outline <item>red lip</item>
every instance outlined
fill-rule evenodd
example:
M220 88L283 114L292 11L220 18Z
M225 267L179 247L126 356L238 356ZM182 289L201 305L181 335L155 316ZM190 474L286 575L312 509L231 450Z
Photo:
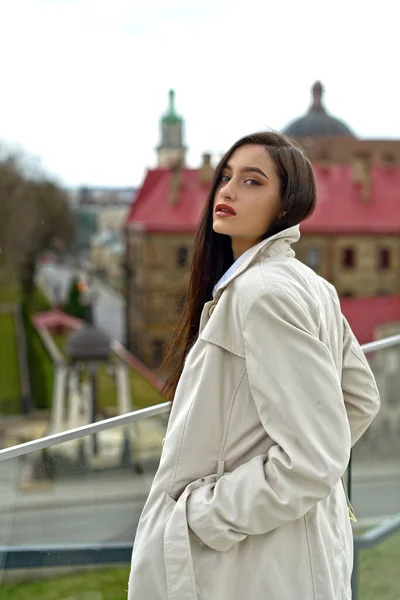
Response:
M225 204L218 204L215 209L215 211L216 213L220 211L227 211L229 212L224 214L227 214L236 215L236 213L234 209L230 206Z

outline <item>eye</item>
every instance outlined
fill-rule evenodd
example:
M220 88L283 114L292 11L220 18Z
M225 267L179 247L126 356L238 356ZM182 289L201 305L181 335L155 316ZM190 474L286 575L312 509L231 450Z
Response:
M221 182L225 183L229 181L230 179L228 175L221 175L220 178L220 182Z
M245 180L245 183L250 186L257 186L262 185L257 180L250 178Z

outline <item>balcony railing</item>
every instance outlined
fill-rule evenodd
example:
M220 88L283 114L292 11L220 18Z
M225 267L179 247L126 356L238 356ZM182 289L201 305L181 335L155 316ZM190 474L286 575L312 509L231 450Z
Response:
M130 556L137 523L159 461L170 404L164 403L159 405L18 445L0 451L0 571L1 575L0 600L52 598L63 600L125 600ZM348 473L349 487L358 521L355 538L354 599L357 595L358 584L368 586L369 569L363 569L363 556L370 552L369 548L400 530L400 450L398 441L400 432L400 335L363 346L382 392L382 410L368 432L355 448ZM393 598L393 592L386 581L387 598ZM383 592L375 595L381 600L386 598ZM360 534L360 527L367 531Z

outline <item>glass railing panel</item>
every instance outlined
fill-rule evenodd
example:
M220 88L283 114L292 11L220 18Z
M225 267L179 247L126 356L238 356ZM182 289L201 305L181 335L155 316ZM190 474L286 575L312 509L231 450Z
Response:
M20 457L0 462L1 493L0 498L0 599L59 600L113 600L126 599L128 563L138 521L159 462L166 428L166 417L159 415L58 445ZM114 591L108 595L107 585L101 577L115 582ZM98 563L116 564L105 573ZM98 550L108 548L108 554L100 556ZM82 572L78 562L86 563Z
M375 376L380 393L382 404L380 412L373 423L363 437L354 448L352 460L352 500L358 519L367 524L376 522L386 517L400 513L400 344L395 346L366 354Z
M148 494L159 460L168 417L166 413L112 428L19 457L0 462L0 600L118 600L126 597L130 553L139 517ZM398 441L400 433L400 345L367 354L381 393L382 408L373 425L354 449L352 465L352 499L360 524L364 527L400 512L400 446Z

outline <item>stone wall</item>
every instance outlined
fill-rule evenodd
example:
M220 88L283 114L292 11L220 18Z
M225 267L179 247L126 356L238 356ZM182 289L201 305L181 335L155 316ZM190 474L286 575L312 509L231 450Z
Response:
M128 267L127 291L127 336L129 349L150 368L158 367L164 353L160 347L165 346L182 313L183 300L188 280L188 268L182 263L186 253L188 262L191 256L193 240L192 235L173 233L146 233L142 231L129 230L127 234L127 254L126 259ZM347 236L328 236L305 234L294 247L298 259L314 268L317 273L334 284L340 295L358 297L400 294L400 238L395 236L369 236L365 235ZM388 249L390 253L390 264L388 269L379 268L379 253L381 249ZM345 266L344 259L345 251L351 249L354 253L354 267Z
M315 268L316 272L334 284L340 296L348 296L359 297L400 294L400 237L372 235L324 236L305 234L294 247L298 259L312 267L310 260L313 256L313 247L319 251L319 265ZM389 267L385 269L379 267L379 252L385 249L389 251L390 260ZM354 250L354 267L345 265L345 250Z
M127 336L129 349L145 364L151 368L158 367L164 355L165 347L181 314L188 281L188 272L187 265L190 260L193 240L192 236L185 234L145 234L141 232L129 231L127 238L127 262L131 271L127 281Z

